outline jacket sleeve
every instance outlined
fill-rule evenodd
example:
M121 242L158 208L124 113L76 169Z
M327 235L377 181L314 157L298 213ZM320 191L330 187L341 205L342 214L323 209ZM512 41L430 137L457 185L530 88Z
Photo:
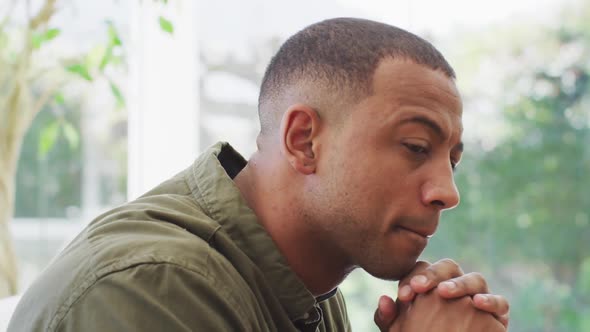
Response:
M245 311L244 299L214 278L178 265L167 263L137 265L108 275L100 279L82 295L71 307L58 325L56 330L65 332L84 331L90 332L111 331L252 331L252 321Z

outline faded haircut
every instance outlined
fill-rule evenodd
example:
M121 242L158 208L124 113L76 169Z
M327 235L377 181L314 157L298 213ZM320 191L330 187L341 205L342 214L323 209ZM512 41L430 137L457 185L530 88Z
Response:
M380 61L385 58L409 60L434 70L440 70L451 79L455 79L455 72L438 50L426 40L402 29L382 23L363 19L351 18L336 18L327 20L308 26L291 37L283 44L268 65L261 86L258 106L262 135L279 126L277 122L284 110L277 109L286 91L292 88L304 87L311 91L319 90L322 97L328 100L345 100L349 102L358 101L372 94L372 77Z

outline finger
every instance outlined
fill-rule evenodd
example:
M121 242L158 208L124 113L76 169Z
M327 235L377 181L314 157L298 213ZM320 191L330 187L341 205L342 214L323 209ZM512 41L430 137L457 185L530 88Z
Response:
M413 277L423 272L432 265L426 261L418 261L414 266L411 272L409 273L403 278L399 281L398 286L398 300L404 302L408 302L414 299L415 294L410 285L410 282Z
M505 315L498 317L497 318L502 325L507 329L509 324L509 314Z
M397 299L395 303L396 303L397 316L401 315L400 314L409 310L409 306L412 304L409 302L403 302L398 299Z
M404 302L408 302L412 301L415 297L415 293L410 285L405 285L398 288L398 292L397 299L400 301Z
M463 271L455 261L447 258L436 262L412 278L410 282L410 285L415 293L425 293L436 287L442 282L463 275Z
M493 314L505 327L507 327L509 318L509 304L508 300L504 297L499 295L487 294L476 294L473 298L474 306L479 309Z
M484 277L480 273L472 272L440 283L437 289L441 297L450 299L465 296L472 296L478 294L484 294L489 292L487 283Z
M384 295L385 296L381 296L378 302L378 307L375 312L374 317L374 322L379 328L382 332L388 331L390 327L397 317L397 313L398 313L395 302L389 297Z

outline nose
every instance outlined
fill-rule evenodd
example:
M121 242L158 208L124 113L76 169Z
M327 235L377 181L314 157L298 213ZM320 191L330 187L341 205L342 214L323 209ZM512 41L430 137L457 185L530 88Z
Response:
M422 187L422 198L423 204L434 207L439 210L444 210L456 207L460 201L460 196L453 177L452 172L449 174L440 174L437 176L424 183Z

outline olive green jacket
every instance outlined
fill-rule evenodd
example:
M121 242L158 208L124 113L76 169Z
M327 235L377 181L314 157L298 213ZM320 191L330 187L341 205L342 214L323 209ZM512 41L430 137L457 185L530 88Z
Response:
M98 217L55 259L23 296L11 320L8 331L101 331L350 331L343 297L338 290L321 299L315 299L290 268L270 237L240 194L232 179L247 162L226 143L218 143L198 158L192 166L135 200Z

